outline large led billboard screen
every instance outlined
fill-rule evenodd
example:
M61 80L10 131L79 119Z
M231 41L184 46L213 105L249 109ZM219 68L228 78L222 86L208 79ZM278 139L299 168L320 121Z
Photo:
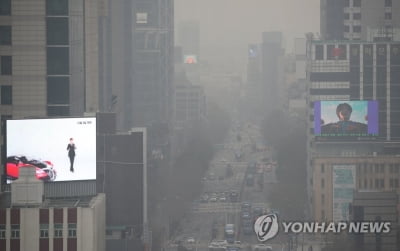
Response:
M344 136L349 137L378 136L378 101L316 101L314 104L314 132L315 136L332 137Z
M6 127L6 171L7 183L11 183L12 180L18 179L19 175L19 168L27 165L36 166L36 178L46 181L63 181L86 180L96 180L96 118L56 118L54 119L37 119L7 120Z

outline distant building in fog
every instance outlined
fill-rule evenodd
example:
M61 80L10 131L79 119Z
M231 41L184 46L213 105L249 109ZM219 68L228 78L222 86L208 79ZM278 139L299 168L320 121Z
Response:
M320 5L321 10L320 15L321 33L322 39L331 40L351 40L374 41L383 40L387 41L392 40L400 40L400 2L395 0L382 0L378 1L374 0L321 0Z

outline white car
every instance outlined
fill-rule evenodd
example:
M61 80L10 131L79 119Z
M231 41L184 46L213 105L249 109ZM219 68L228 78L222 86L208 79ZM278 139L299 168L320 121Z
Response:
M195 241L194 237L188 237L186 240L187 243L190 244L194 244L195 242Z

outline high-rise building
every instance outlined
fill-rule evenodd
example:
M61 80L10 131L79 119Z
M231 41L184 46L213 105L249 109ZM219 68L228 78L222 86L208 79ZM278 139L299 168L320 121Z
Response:
M335 213L341 205L346 207L351 200L341 204L344 195L351 199L353 190L367 189L381 191L399 191L400 173L399 169L400 139L400 100L398 96L400 85L400 42L323 41L315 40L310 35L307 45L307 66L308 144L308 185L313 217L318 220L347 220ZM337 179L340 175L347 176L345 189ZM341 195L339 189L344 189Z
M62 0L58 1L42 0L36 0L27 2L20 0L13 1L6 0L1 1L0 22L1 90L2 116L10 116L17 118L36 116L40 117L53 116L81 116L85 112L96 112L98 108L98 54L97 50L98 38L98 0L81 1L74 1Z
M400 20L399 15L395 14L400 12L400 1L386 0L379 1L371 0L321 0L320 9L321 7L321 31L322 39L331 40L360 40L364 41L391 40L399 40L400 36Z
M271 107L276 107L282 105L281 101L282 89L283 68L283 60L284 50L282 46L283 40L283 36L281 32L262 32L261 57L261 92L263 96L261 106L264 107L267 112L271 110Z
M117 115L117 128L121 130L128 130L133 127L143 127L159 126L163 124L169 125L171 117L171 111L173 103L173 68L174 64L173 43L173 1L143 0L132 0L124 1L109 1L108 35L111 39L105 52L111 63L110 75L105 78L110 80L107 87L112 91L108 98L114 102L113 110ZM151 141L151 131L149 136Z

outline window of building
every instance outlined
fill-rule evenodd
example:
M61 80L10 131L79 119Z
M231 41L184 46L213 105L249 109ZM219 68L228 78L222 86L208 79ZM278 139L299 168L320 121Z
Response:
M375 173L379 173L379 165L377 164L375 164L374 171Z
M69 116L70 114L69 110L69 106L67 105L59 106L61 105L55 105L53 106L48 106L47 109L47 115L51 117L64 116Z
M12 116L10 115L1 115L1 135L5 135L6 125L6 120L11 119L12 119Z
M6 239L6 225L4 224L0 224L0 239Z
M12 103L12 86L1 86L0 90L1 94L1 105L11 105Z
M364 180L364 188L367 188L368 186L368 182L366 178Z
M357 25L355 26L353 26L353 32L355 32L360 33L361 31L361 26Z
M48 77L47 80L47 103L50 104L68 104L70 103L69 98L69 77Z
M76 229L77 227L75 223L73 224L69 223L71 224L68 224L68 237L71 238L76 238L77 234L76 233Z
M55 15L53 16L57 16L64 15L62 16L68 15L68 0L46 0L46 13L48 16Z
M10 56L0 56L0 75L12 75L12 57Z
M345 20L349 20L350 18L350 14L348 13L344 13L344 18Z
M385 165L384 164L380 164L380 173L385 173Z
M47 31L47 45L68 45L69 43L69 37L68 18L66 17L47 17L46 20L47 28L46 33Z
M394 168L393 164L389 164L389 172L392 174L394 172Z
M380 187L382 190L385 186L385 184L384 179L380 179Z
M368 187L373 188L373 179L370 179L370 186Z
M361 20L361 13L353 13L353 20Z
M400 164L395 164L394 167L394 173L399 173L400 165Z
M323 194L321 194L321 204L324 205L325 203L325 195Z
M390 12L386 12L385 15L385 19L387 20L391 20L392 18L392 13Z
M20 225L18 224L12 224L11 227L11 239L19 239L20 237Z
M361 0L353 0L353 7L361 7Z
M345 8L346 7L350 7L350 0L345 0L344 3Z
M11 15L11 0L0 0L0 16L7 16Z
M394 187L397 188L399 188L399 181L396 177L393 182L394 183Z
M54 224L54 237L57 238L63 237L63 225L61 224Z
M40 224L40 238L49 238L49 225L47 224Z
M321 173L324 173L325 172L325 168L324 164L321 164Z
M321 216L322 220L325 220L325 210L322 210L321 212Z
M0 45L11 45L11 40L12 42L11 35L11 26L7 25L7 26L2 25L1 27L0 25Z
M47 50L47 74L50 75L68 75L69 73L69 48L65 47L48 47Z
M323 60L324 58L324 49L323 45L316 45L315 48L315 59L318 60Z
M375 187L377 190L380 186L380 182L379 179L375 179Z
M385 7L392 7L392 0L385 0Z
M392 178L390 178L389 183L389 187L392 188L394 187L394 183Z
M323 179L321 179L321 188L324 188L325 186L325 180Z

